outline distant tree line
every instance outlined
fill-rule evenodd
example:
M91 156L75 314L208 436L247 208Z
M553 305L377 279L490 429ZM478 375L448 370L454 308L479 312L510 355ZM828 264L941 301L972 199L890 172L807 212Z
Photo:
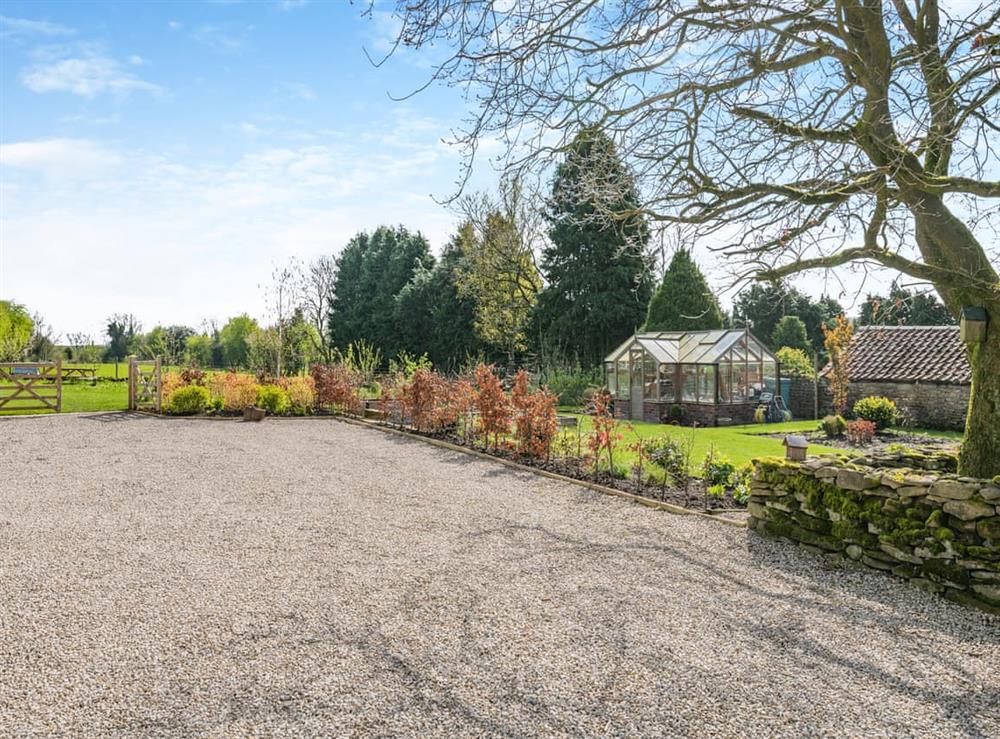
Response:
M595 127L584 127L555 171L548 196L539 202L526 196L519 182L503 183L497 196L471 195L461 202L463 221L437 258L425 237L398 224L356 234L337 257L322 256L306 263L296 260L275 270L267 294L271 325L263 326L246 314L232 317L220 327L209 321L199 329L183 325L155 326L147 332L132 314L115 314L107 319L105 345L83 334L71 334L60 348L41 318L14 303L0 301L0 358L49 357L57 352L74 361L121 361L130 354L161 357L168 364L247 369L264 374L293 374L362 346L370 360L386 365L398 356L426 359L446 372L481 361L587 370L598 366L605 355L635 331L685 331L747 326L774 351L786 346L808 355L823 353L824 328L845 310L829 295L814 299L781 281L752 284L735 297L731 313L725 314L689 250L676 249L658 281L650 245L650 227L642 213L635 181L608 137ZM935 324L951 322L950 314L932 294L911 292L894 283L887 297L867 295L858 322L888 324ZM627 215L614 221L599 215L611 212Z

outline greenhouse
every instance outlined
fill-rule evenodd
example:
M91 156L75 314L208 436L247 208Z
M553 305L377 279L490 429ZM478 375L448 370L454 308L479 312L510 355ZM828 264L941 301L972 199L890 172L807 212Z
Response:
M619 417L652 422L674 422L710 425L752 422L763 393L775 393L778 386L778 361L775 355L746 329L686 332L648 332L635 334L605 358L604 369L606 386L614 399L615 414Z

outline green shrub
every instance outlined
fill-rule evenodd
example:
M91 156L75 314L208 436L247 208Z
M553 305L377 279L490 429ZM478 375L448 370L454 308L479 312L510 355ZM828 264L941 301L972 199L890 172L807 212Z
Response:
M724 457L717 454L714 444L712 445L702 464L702 475L706 485L711 486L720 485L724 487L729 485L732 477L736 470L736 466Z
M724 497L726 490L726 486L722 484L717 484L709 486L706 490L706 495L710 497L718 498L720 499Z
M546 386L549 392L557 396L560 405L577 406L586 405L588 388L602 385L604 380L600 369L586 370L579 369L573 370L565 370L555 369L547 372L542 384Z
M204 387L196 385L189 385L178 389L172 393L167 411L175 415L189 415L201 413L208 407L211 399L209 391Z
M884 429L896 424L898 413L895 403L886 397L870 396L858 400L854 405L853 410L855 417L874 423L877 430Z
M224 402L223 398L219 397L212 397L210 404L211 410L215 412L221 412L224 408Z
M688 454L683 445L669 436L665 436L649 441L645 448L650 461L665 472L669 480L675 484L680 485L687 479L689 473L688 468Z
M274 385L264 385L259 388L257 395L257 405L272 414L277 415L285 413L289 406L288 394L281 388Z
M777 351L776 355L780 363L781 371L782 376L793 377L802 377L815 379L816 373L811 360L807 354L801 349L784 346Z
M828 438L837 438L842 436L846 430L847 424L841 415L826 415L821 422L821 430L825 433Z
M750 489L754 467L752 463L746 463L738 468L732 476L730 483L732 487L732 496L734 501L742 505L745 505L750 495Z

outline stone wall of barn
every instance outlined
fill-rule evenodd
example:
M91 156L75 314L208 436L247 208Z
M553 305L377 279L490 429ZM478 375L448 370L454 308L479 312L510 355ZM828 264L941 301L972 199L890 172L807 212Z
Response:
M840 554L869 567L890 573L953 600L1000 615L1000 482L956 476L954 456L909 451L850 459L836 455L825 455L798 462L776 459L756 460L748 507L750 528L759 533L786 539L816 551Z
M814 419L816 411L815 405L816 397L816 381L812 379L803 377L790 377L789 382L789 408L794 420L803 420Z
M968 408L970 386L949 384L852 381L849 386L849 408L860 398L871 396L881 396L889 398L896 403L903 416L904 423L909 426L938 429L963 430ZM821 416L832 413L832 398L828 381L822 377L819 388Z

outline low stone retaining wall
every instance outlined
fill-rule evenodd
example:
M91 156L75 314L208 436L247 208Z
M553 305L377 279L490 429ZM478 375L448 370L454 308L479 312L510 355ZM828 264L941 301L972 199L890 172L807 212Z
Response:
M874 457L817 456L798 463L776 458L757 460L748 505L749 527L759 533L785 538L817 551L843 554L872 568L887 571L944 597L1000 615L1000 480L980 480L954 475L954 460L950 455L902 452Z

